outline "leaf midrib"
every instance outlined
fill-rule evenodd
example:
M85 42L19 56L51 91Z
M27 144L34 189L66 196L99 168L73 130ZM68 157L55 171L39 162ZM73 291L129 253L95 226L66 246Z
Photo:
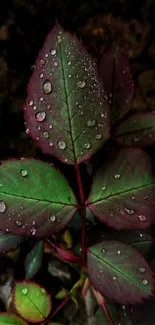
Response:
M134 284L134 285L140 289L142 289L142 288L139 284L139 283L134 281L127 276L123 274L125 273L120 272L120 269L117 269L107 261L105 259L104 261L99 257L101 256L97 256L94 252L92 253L91 253L93 257L95 257L98 262L99 260L101 264L104 262L106 264L112 269L120 275L126 279L130 282ZM143 287L144 290L147 295L149 293L150 295L150 291L146 290L146 287Z
M113 194L103 198L99 199L95 201L91 201L90 203L89 200L86 206L87 206L87 207L95 203L102 202L100 201L108 200L110 198L116 197L122 194L130 192L141 189L148 186L148 187L152 185L155 185L155 181L151 183L149 183L149 184L136 187L133 188L133 189L121 191L117 194Z
M116 133L116 136L120 136L125 135L136 133L147 130L150 130L151 128L151 130L155 128L152 126L151 127L147 127L141 128L137 130L130 131L126 132L123 132L123 131L119 133Z

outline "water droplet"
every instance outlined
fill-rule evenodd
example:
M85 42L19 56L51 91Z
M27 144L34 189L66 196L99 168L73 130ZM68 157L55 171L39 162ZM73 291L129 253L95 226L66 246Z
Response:
M126 309L125 305L122 305L122 309L125 310Z
M119 251L118 249L117 254L120 255L121 253L120 249Z
M145 285L148 284L148 280L147 279L143 279L142 283Z
M36 229L35 228L31 228L29 231L29 232L31 235L35 235L36 233Z
M115 174L114 177L115 179L119 179L120 178L120 174Z
M33 105L33 101L31 99L29 102L30 107L31 106Z
M115 276L113 276L113 280L116 281L117 279L117 277Z
M88 149L91 147L91 144L89 143L85 143L84 146L87 150Z
M30 135L31 132L30 129L27 128L26 130L26 134Z
M68 63L69 67L71 65L71 61L69 61Z
M128 215L133 215L135 212L135 210L131 209L124 208L126 209L124 209Z
M48 126L51 130L53 126L54 125L50 124Z
M96 120L88 120L87 123L88 128L90 126L94 126L96 124Z
M51 50L53 49L50 50L51 55L55 55L56 54L56 50L55 49Z
M26 169L22 169L20 172L23 177L26 177L28 175L28 171Z
M49 133L46 131L43 132L43 137L44 139L48 139L49 137Z
M140 233L140 237L143 237L143 235L144 234Z
M104 185L101 189L104 191L106 188Z
M145 268L139 268L139 272L141 273L145 273L146 269L145 271Z
M21 221L16 220L15 223L17 226L21 226L22 225Z
M37 106L35 104L33 107L33 110L36 110Z
M41 96L39 100L42 102L44 100L43 96L42 98Z
M46 108L49 109L51 108L51 104L46 104Z
M49 143L50 148L51 147L53 146L53 142L51 140Z
M45 121L44 120L46 116L46 113L43 111L41 111L36 114L36 120L39 122Z
M0 201L0 211L1 213L5 212L6 208L6 206L4 202L2 201Z
M46 80L43 85L43 90L45 94L50 94L52 91L52 85L50 81L51 80Z
M138 217L140 221L144 222L145 220L146 222L146 216L142 215L139 215Z
M59 140L61 141L58 141L58 147L63 150L64 149L66 148L66 144L63 140Z
M42 72L41 74L40 72L39 77L42 79L44 75L43 74Z
M22 291L22 292L25 296L28 292L28 289L27 288L23 288Z
M58 64L57 62L56 62L54 62L54 66L56 66L57 68Z
M135 200L135 196L132 196L132 200Z
M104 253L105 255L107 251L104 247L102 250L103 255Z
M50 221L53 221L51 222L55 221L56 218L55 215L51 215L53 216L50 216Z
M71 78L71 74L69 74L68 77Z
M79 88L84 88L85 86L85 81L79 81L78 80L77 85Z
M147 200L148 199L148 195L146 196L144 196L144 200Z
M101 139L102 135L101 134L97 134L95 137L96 141L97 140Z
M40 60L40 65L45 65L46 61L43 59Z

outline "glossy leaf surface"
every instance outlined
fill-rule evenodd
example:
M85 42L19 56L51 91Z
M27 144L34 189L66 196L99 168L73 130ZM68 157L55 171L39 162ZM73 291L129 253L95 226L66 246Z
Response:
M71 219L76 209L74 205L76 202L72 191L68 183L59 171L45 163L36 160L24 159L21 160L4 162L0 167L0 177L2 186L0 188L0 228L5 231L10 231L15 234L30 236L38 236L42 237L47 236L64 228Z
M112 107L112 117L113 123L117 121L125 115L129 110L131 106L134 92L134 87L132 78L129 67L129 63L124 51L114 45L112 48L104 53L99 63L99 72L101 76L103 82L104 88L107 93L109 102Z
M0 313L0 324L3 325L28 325L28 323L24 321L20 318L14 315L15 314L7 313Z
M15 306L20 316L30 322L35 323L40 322L46 319L48 316L50 312L52 307L52 303L50 297L44 288L40 287L39 285L34 282L22 281L24 282L17 282L14 289L13 296Z
M119 125L118 126L115 131L115 138L121 145L126 146L135 146L142 147L149 146L155 144L155 113L153 112L143 112L139 113L136 113L132 115L125 120Z
M42 149L44 153L52 154L65 163L72 164L79 163L88 158L100 148L109 136L109 107L106 101L103 87L98 76L97 66L95 62L86 52L82 44L76 37L66 32L57 24L48 35L36 61L35 69L29 83L27 91L28 95L26 103L24 107L25 117L27 123L28 133L37 141L37 145Z
M27 280L32 279L34 275L38 272L40 268L42 263L43 253L43 247L44 249L43 241L39 241L33 248L29 253L26 258L25 261L25 272L26 274L25 279Z
M11 233L5 233L1 231L0 232L0 252L6 252L13 249L16 249L19 244L25 239L19 236L12 235Z
M113 300L118 303L125 304L133 304L142 302L146 298L153 294L154 288L154 282L153 273L150 268L148 264L145 260L134 248L127 244L116 241L108 241L104 241L91 247L88 250L88 271L90 280L96 290L98 290L102 295L107 297Z
M94 178L88 204L89 209L103 222L112 227L119 230L122 229L145 229L154 221L155 217L154 211L155 207L155 203L154 199L155 195L155 179L152 173L152 162L150 158L146 153L139 149L130 149L122 149L113 159L100 169Z

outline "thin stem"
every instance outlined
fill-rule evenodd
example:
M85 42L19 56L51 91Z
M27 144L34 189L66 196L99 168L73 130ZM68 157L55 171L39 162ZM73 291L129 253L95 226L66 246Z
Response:
M40 324L42 325L46 325L50 320L51 322L51 318L52 320L55 315L56 317L56 315L70 299L70 297L66 297L56 309L43 323Z
M75 167L77 179L78 186L79 190L80 198L80 202L82 206L81 209L81 224L82 230L81 228L82 244L82 248L81 261L81 265L83 269L85 266L85 251L86 243L85 245L86 240L85 235L85 223L86 209L84 205L85 201L83 188L82 184L80 171L78 163L77 165L76 163Z
M58 247L52 242L48 239L46 239L46 241L58 254L59 258L68 263L69 264L70 264L69 261L73 263L76 262L74 263L78 263L80 262L80 258L79 257L64 249Z
M98 291L96 291L97 297L101 307L102 307L103 310L108 320L110 325L114 325L114 323L105 305L103 297L102 297Z

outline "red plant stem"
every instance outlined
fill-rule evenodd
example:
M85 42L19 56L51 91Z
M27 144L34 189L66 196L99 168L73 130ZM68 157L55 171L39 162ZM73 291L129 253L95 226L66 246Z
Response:
M82 239L82 246L81 263L81 267L84 268L85 266L85 250L86 246L85 244L86 240L85 235L85 221L86 209L84 205L85 201L83 188L82 184L80 171L78 163L77 165L76 163L75 167L77 179L78 186L79 190L80 198L80 202L83 207L81 207L81 215L82 227L81 231Z
M66 297L61 303L49 317L42 323L41 324L41 325L45 325L51 321L51 320L59 311L60 310L61 310L66 303L70 300L70 297Z
M60 258L61 259L66 262L71 261L69 262L78 263L80 262L80 258L77 256L69 252L68 251L58 247L52 242L48 239L46 239L46 242L55 249L58 254Z
M99 300L100 305L102 308L108 320L110 325L115 325L106 307L104 301L103 297L99 294L100 293L96 291L97 296L98 298L98 302Z

